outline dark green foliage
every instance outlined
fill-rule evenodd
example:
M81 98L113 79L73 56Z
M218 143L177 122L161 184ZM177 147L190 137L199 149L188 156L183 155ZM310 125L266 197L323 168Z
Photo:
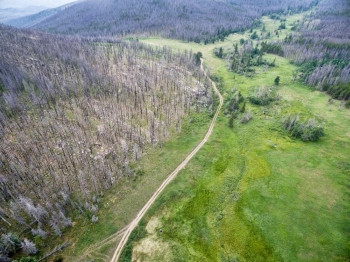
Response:
M226 108L225 112L228 113L239 111L240 107L240 104L244 103L244 98L241 94L240 92L236 92L227 98L227 99L225 103L225 108Z
M0 97L6 90L6 89L4 85L0 82Z
M347 108L350 108L350 100L348 100L345 104L346 109Z
M279 85L280 81L280 76L277 76L274 80L275 85Z
M218 49L214 49L214 53L217 57L222 58L223 56L223 48L221 47Z
M59 256L55 258L54 261L55 262L63 262L64 260L62 256Z
M299 65L298 72L300 76L300 80L312 86L320 85L326 79L332 79L340 77L342 75L346 75L347 68L349 67L349 63L346 59L336 58L338 59L329 58L329 55L326 53L323 57L323 59L318 60L314 60L297 63ZM333 74L329 75L328 70L322 70L325 68L332 67ZM318 72L316 75L315 73L317 68ZM308 77L313 76L310 78Z
M201 52L199 52L195 54L195 59L196 65L200 65L201 63L201 59L203 56Z
M254 31L254 33L249 37L254 40L258 38L258 35L256 31Z
M298 115L288 115L283 121L282 123L285 130L286 130L290 133L292 137L299 138L304 142L309 141L318 141L321 137L325 135L323 127L313 118L308 119L304 122L300 122L299 117Z
M344 100L349 100L350 98L350 83L340 83L340 84L333 86L324 85L323 88L324 92L325 91L335 99Z
M240 109L240 112L243 113L245 112L246 106L246 101L244 101Z
M274 54L281 56L285 55L284 54L283 50L281 45L277 43L273 43L263 42L261 44L261 52L269 53Z
M285 29L286 29L286 24L285 23L281 23L281 24L278 29L280 30Z
M244 97L242 96L240 92L238 92L234 89L233 93L226 99L225 104L225 114L230 116L228 123L228 125L231 129L232 128L234 123L234 119L238 116L238 114L245 111L246 102Z
M20 262L37 262L38 260L36 258L32 257L24 257L20 259Z
M242 37L240 40L240 45L242 45L246 42L245 41Z
M270 18L274 20L276 20L280 19L280 16L278 14L272 13L274 14L269 15Z
M235 117L235 113L233 112L232 111L230 118L229 119L228 126L229 128L233 128L234 121Z
M234 46L234 54L238 54L238 45L237 42Z
M0 243L0 254L8 255L10 256L16 253L20 250L21 245L21 241L18 236L12 233L7 233L9 234L4 234L1 236Z
M238 47L237 45L237 50L235 45L235 50L233 54L231 56L232 61L231 62L231 70L237 73L241 74L250 73L251 76L255 71L255 70L251 67L256 66L266 65L274 67L275 66L275 62L269 62L265 59L262 58L264 51L261 49L259 49L259 44L258 44L254 47L253 48L252 43L246 43L242 48L243 52L238 52Z
M249 96L249 101L254 104L258 105L263 106L267 105L276 100L276 96L275 91L274 89L270 87L266 87L262 86L262 87L255 88L252 95Z

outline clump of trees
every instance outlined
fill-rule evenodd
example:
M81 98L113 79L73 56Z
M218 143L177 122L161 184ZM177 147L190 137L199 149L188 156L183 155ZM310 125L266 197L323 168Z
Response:
M346 100L350 100L350 82L346 83L342 83L332 86L326 85L328 84L323 85L322 90L323 91L325 91L335 99L343 100L348 101Z
M22 240L16 235L10 232L6 234L2 234L0 240L0 261L7 262L7 261L11 261L10 258L11 257L15 255L21 254L28 255L33 255L37 254L38 251L34 243L25 238Z
M220 48L216 48L214 49L214 53L217 57L222 58L223 58L223 54L224 56L223 52L223 48L221 46Z
M272 87L261 86L254 88L254 89L252 93L249 97L249 101L254 104L262 106L270 105L269 104L277 99L276 89Z
M282 122L283 126L284 129L289 132L292 137L296 138L300 138L303 142L309 141L313 141L311 142L317 141L322 137L325 135L324 130L324 128L313 118L308 119L304 121L305 122L300 121L299 115L288 115L288 116L284 118Z
M234 121L237 118L241 115L240 123L246 123L250 121L252 117L250 113L246 113L246 100L239 91L238 91L236 86L232 89L232 93L227 97L224 105L225 111L224 110L225 115L229 117L228 125L231 129L233 127Z
M263 41L261 44L261 52L275 54L280 56L284 56L284 51L283 53L282 45L278 43Z
M230 69L235 72L241 74L245 74L252 75L256 71L252 68L255 66L268 66L275 67L275 61L270 62L263 58L263 54L270 50L266 49L266 44L264 44L264 47L260 48L259 44L254 46L252 41L245 41L239 50L238 45L234 45L234 51L227 57L230 61Z

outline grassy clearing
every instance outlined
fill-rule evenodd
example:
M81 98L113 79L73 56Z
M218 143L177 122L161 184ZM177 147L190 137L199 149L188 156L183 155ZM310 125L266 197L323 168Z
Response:
M211 72L222 79L223 94L227 96L235 84L245 97L253 87L264 85L271 86L276 76L280 76L281 80L278 91L282 99L264 107L247 104L247 109L253 113L253 120L244 125L235 120L233 130L227 127L228 118L221 114L212 137L170 186L165 191L145 217L135 232L143 232L140 236L134 235L123 255L123 261L140 258L144 261L317 261L347 261L349 252L349 215L348 195L349 191L350 127L350 111L339 107L340 102L328 103L329 98L326 94L312 90L302 84L292 81L292 74L297 68L286 59L272 55L265 55L267 59L276 59L276 66L265 72L257 68L258 74L252 78L237 75L227 70L226 62L214 56L212 51L216 47L232 48L233 44L241 38L247 37L247 32L243 35L234 35L215 45L203 45L163 39L144 39L143 42L160 46L165 45L179 49L191 49L195 52L202 51L206 64L211 67ZM316 143L306 143L290 138L280 125L283 115L297 113L306 117L313 116L324 123L326 136ZM149 232L145 229L153 219L160 221L153 231ZM287 17L287 32L292 21L300 19L300 15ZM271 19L263 18L266 28L276 27ZM140 248L146 240L151 246L163 246L162 250L155 248Z

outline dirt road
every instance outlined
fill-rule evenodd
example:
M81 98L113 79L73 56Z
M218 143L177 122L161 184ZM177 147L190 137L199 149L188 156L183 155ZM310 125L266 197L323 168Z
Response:
M136 227L142 218L158 197L166 187L177 175L188 163L193 157L203 146L207 142L213 131L215 124L217 118L219 114L223 104L223 98L221 94L217 88L215 83L210 80L212 84L214 90L219 97L220 101L219 105L215 114L212 120L209 128L205 136L201 142L197 146L186 158L163 182L159 188L155 192L131 223L130 223L125 231L123 236L117 247L113 256L110 262L117 262L121 254L123 249L126 244L131 233ZM207 74L203 66L203 61L201 64L201 69L207 77Z

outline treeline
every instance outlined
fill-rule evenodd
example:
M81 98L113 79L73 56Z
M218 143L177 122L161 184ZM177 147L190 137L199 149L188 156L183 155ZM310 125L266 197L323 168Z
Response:
M350 35L349 31L350 25L350 3L346 0L324 0L319 3L317 10L301 22L298 26L298 35L289 36L285 40L282 45L285 56L291 59L300 66L299 74L296 77L317 88L325 91L332 90L331 86L339 85L337 89L347 86L341 84L350 82ZM345 96L339 96L340 99L349 99Z
M0 25L0 214L0 235L25 230L29 237L37 236L42 239L51 234L61 235L64 228L72 224L71 217L72 212L87 214L93 223L98 221L98 199L105 189L109 188L123 178L133 178L140 172L131 168L131 163L138 160L142 156L147 145L159 145L170 136L171 129L180 130L183 117L192 109L205 110L212 104L212 94L210 83L201 71L193 54L188 52L182 54L174 53L167 49L154 49L135 42L94 42L73 37L64 37L28 31L17 30ZM0 260L5 262L9 253L0 251Z
M203 41L207 43L225 38L229 34L256 25L261 15L277 12L295 12L307 9L318 1L312 0L291 0L287 1L273 0L265 0L261 1L253 0L225 0L221 1L203 0L132 0L128 1L116 0L103 0L99 1L89 0L75 5L42 22L34 27L54 32L68 34L95 35L118 35L145 34L160 35L166 37L198 42Z

